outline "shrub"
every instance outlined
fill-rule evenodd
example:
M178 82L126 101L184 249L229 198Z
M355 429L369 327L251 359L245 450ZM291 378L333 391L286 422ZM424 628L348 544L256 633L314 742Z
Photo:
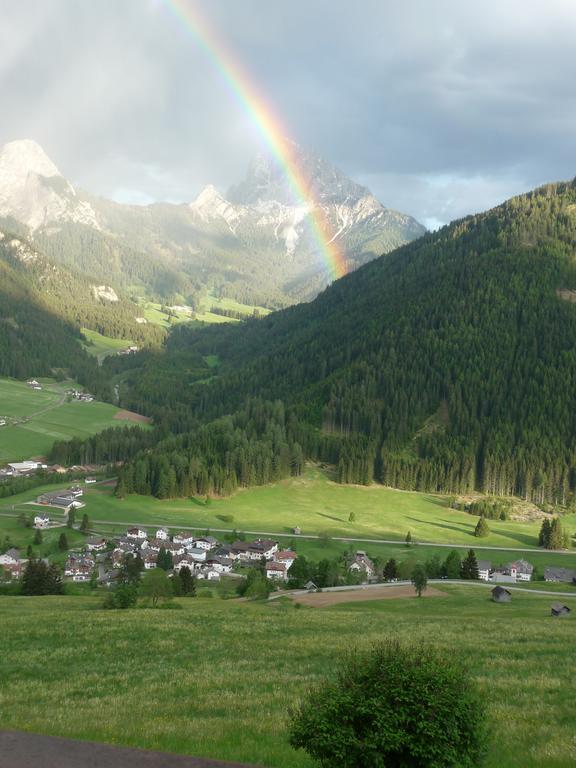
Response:
M424 645L404 645L395 640L387 640L367 652L352 654L334 680L325 682L312 690L291 717L290 742L294 748L302 748L323 766L334 768L470 768L480 765L485 739L485 709L482 701L464 669L451 655Z

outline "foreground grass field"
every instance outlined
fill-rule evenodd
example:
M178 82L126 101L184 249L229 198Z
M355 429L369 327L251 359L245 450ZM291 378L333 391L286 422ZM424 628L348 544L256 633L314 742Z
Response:
M56 440L66 440L76 436L84 438L112 426L122 426L123 422L114 417L119 413L119 409L109 404L94 401L88 402L68 401L64 391L72 385L70 381L59 383L52 380L42 380L42 391L36 391L28 387L26 383L10 379L0 378L0 418L15 419L19 422L0 427L0 464L46 454Z
M181 600L182 610L165 611L144 609L113 613L99 609L99 598L0 598L3 630L0 634L0 726L253 763L277 768L303 768L313 765L304 754L291 750L286 739L287 713L311 683L332 672L338 655L357 645L367 645L385 635L432 641L451 654L458 653L479 683L489 704L491 743L485 768L568 768L576 763L573 710L576 687L573 619L557 620L550 618L550 598L515 593L511 605L494 605L482 589L447 586L443 597L366 602L321 609L295 607L287 603L257 605L210 599ZM576 600L567 600L574 612Z
M473 534L478 518L449 507L445 498L428 494L405 492L377 486L364 487L340 485L331 481L325 471L311 467L303 477L279 482L275 484L242 490L231 498L212 500L209 504L193 499L162 501L150 497L130 496L123 500L116 499L111 488L96 490L90 497L90 518L111 523L137 523L175 527L181 525L272 532L289 534L294 526L300 526L303 534L369 538L386 538L402 542L409 529L414 540L442 543L447 542L462 546L482 546L524 548L536 548L539 522L490 521L491 535L478 540ZM576 514L563 517L563 523L573 534L576 530ZM355 516L354 521L348 520L352 511Z

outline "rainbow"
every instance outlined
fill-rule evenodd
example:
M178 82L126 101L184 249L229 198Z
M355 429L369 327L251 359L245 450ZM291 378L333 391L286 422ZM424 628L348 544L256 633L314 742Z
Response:
M321 207L315 199L310 181L299 166L295 145L286 138L287 134L277 116L240 63L202 16L192 0L163 0L164 5L184 27L218 72L231 93L243 109L281 167L295 198L309 208L310 214L308 218L312 235L317 245L331 280L341 277L347 273L345 256L338 244Z

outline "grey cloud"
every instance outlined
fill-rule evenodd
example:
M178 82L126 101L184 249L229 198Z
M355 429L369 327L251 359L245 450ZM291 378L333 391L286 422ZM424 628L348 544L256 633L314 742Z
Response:
M289 5L260 0L195 0L203 13L253 76L295 140L318 151L358 181L369 185L385 204L410 213L426 223L442 222L488 207L542 182L575 176L574 131L576 123L576 59L572 51L576 34L576 6L571 0L459 2L455 0L359 0L293 0ZM0 143L19 137L36 138L73 182L95 193L143 202L157 199L190 200L210 181L223 190L241 177L251 156L262 144L249 118L222 81L216 69L161 0L2 0L0 32Z

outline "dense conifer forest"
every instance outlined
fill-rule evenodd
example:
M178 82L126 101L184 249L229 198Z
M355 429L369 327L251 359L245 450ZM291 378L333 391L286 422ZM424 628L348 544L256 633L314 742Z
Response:
M194 458L215 469L213 489L228 493L234 485L264 482L273 474L256 468L261 459L249 455L253 439L260 442L268 427L254 433L246 414L254 397L267 415L282 402L283 419L264 418L282 431L289 450L274 471L283 475L295 470L288 455L296 442L305 457L334 462L341 482L379 482L407 489L462 492L478 489L493 495L516 494L540 502L565 503L576 486L576 291L576 182L546 186L480 215L466 218L403 247L335 283L314 301L235 327L214 327L199 331L182 326L173 331L165 352L130 361L126 404L153 415L159 424L169 424L184 434L163 442L125 469L124 482L127 489L138 462L170 469L169 495L187 490L177 466ZM221 438L223 425L237 437L234 447ZM209 354L221 362L214 372L204 362ZM137 488L160 494L153 481ZM237 472L244 458L252 469ZM231 419L204 426L231 413ZM275 447L267 455L273 461Z

